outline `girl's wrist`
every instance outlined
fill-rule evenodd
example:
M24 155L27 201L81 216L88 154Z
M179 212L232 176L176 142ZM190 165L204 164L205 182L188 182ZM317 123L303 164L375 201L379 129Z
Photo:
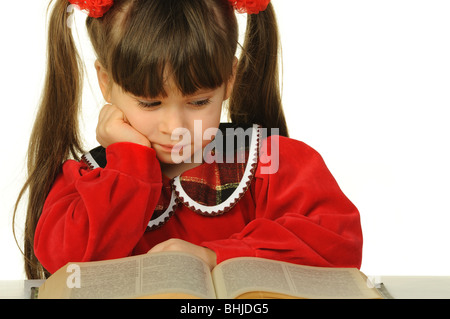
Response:
M146 182L161 182L162 180L160 164L156 156L156 153L154 149L136 143L128 142L119 142L109 145L106 149L106 154L107 164L105 168L116 170ZM135 163L141 163L138 165Z

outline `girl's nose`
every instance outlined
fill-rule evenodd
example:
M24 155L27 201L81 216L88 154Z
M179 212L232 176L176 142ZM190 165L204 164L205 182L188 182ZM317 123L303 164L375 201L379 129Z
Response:
M178 129L183 128L183 115L179 108L175 107L167 107L164 114L163 115L160 124L160 132L161 132L166 135L172 135L173 132Z

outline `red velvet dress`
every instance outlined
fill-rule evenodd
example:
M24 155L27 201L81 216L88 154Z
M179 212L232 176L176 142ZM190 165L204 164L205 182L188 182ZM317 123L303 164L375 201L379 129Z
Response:
M307 265L335 267L360 267L362 255L362 234L358 210L342 192L319 154L306 144L293 139L276 136L262 138L256 133L246 148L244 161L204 163L171 180L162 175L154 149L130 143L115 143L102 152L90 152L80 161L69 160L65 163L48 196L35 233L35 254L46 269L52 273L67 263L110 259L145 253L158 243L173 238L179 238L214 250L217 255L217 263L233 257L254 256Z

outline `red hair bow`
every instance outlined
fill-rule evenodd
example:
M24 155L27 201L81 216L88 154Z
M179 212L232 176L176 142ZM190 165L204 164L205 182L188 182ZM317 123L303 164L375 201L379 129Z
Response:
M88 11L88 16L95 18L99 18L103 16L112 6L114 4L114 0L69 0L70 4L76 5L82 10ZM271 0L229 0L230 4L240 13L254 14L258 14L260 12L265 11L267 7Z
M70 4L76 5L81 9L79 10L84 10L88 11L88 15L91 17L95 18L99 18L103 16L112 6L114 4L114 0L84 0L86 1L80 0L69 0Z
M229 0L230 4L240 13L254 14L258 14L260 12L265 11L270 1L271 0Z

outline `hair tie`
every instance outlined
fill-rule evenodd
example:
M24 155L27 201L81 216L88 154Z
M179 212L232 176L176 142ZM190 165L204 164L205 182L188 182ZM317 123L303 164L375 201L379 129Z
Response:
M258 13L266 10L268 5L270 2L270 0L228 0L231 5L240 13L254 14L258 14Z
M103 16L114 4L114 0L69 0L70 3L79 7L79 9L87 11L89 16L93 18L99 18ZM228 0L231 5L240 13L255 14L266 10L270 0Z
M79 7L80 10L85 10L87 11L89 16L93 18L99 18L103 16L113 5L114 4L114 0L84 0L86 1L80 0L69 0L70 3Z

